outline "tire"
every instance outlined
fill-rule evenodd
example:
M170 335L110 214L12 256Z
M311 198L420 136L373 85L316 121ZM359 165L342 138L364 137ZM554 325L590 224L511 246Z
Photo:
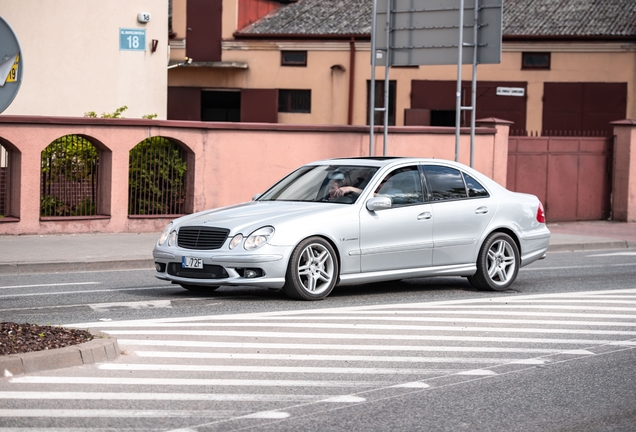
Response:
M520 265L520 256L518 248L515 242L509 235L500 232L496 232L488 236L481 248L477 260L477 272L472 276L468 277L470 284L474 287L481 290L500 291L505 291L513 284L517 277Z
M286 280L283 290L288 297L303 300L321 300L328 296L333 289L337 281L339 273L339 266L335 251L329 242L319 237L310 237L300 242L291 254L286 275Z
M219 286L210 286L198 285L182 284L178 284L182 287L187 290L192 292L203 293L210 292L215 290L219 288Z

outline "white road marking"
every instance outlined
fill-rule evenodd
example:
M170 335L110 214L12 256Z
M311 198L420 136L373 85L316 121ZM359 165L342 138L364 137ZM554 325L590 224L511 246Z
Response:
M407 330L418 331L449 332L484 332L507 333L535 333L558 334L636 336L636 331L602 330L546 328L521 328L487 327L451 326L388 325L360 324L298 323L294 323L293 328L330 329L384 330L399 331ZM224 335L233 336L278 337L279 332L253 332L202 330L103 330L107 334L136 335L171 335L194 336L220 336ZM224 325L224 327L263 327L263 325L256 325L252 323L233 323ZM266 327L282 327L289 328L291 324L285 323L271 323ZM300 333L291 332L282 334L289 334L293 337ZM323 333L322 337L329 338L331 334Z
M391 385L391 382L371 381L324 381L302 380L250 380L228 379L199 379L144 378L124 377L120 378L86 377L29 376L22 376L10 379L10 383L33 384L81 384L104 385L139 385L162 386L226 386L281 387L312 387L333 388L380 387Z
M417 382L412 382L404 383L392 386L394 388L427 388L431 387L429 385L422 382L421 382L415 381Z
M351 362L355 361L409 363L504 363L517 361L522 359L502 358L479 358L457 357L410 357L388 356L322 355L300 354L301 355L287 354L214 353L202 352L176 352L154 351L134 351L140 357L152 358L211 359L248 359L271 360L314 361L340 361Z
M616 256L636 256L636 252L615 252L613 253L606 253L598 254L588 255L585 257L597 257Z
M240 337L274 338L297 339L339 339L362 340L401 340L440 341L487 342L528 343L561 344L569 344L600 345L615 342L614 340L600 339L562 339L495 337L475 337L465 336L437 335L414 335L380 334L323 333L304 333L296 332L292 333L280 332L249 332L215 331L213 332L206 332L205 336ZM147 335L151 333L142 331L138 332L130 331L107 331L108 334ZM152 333L158 335L190 335L189 333L169 332L167 333ZM204 336L201 333L196 336Z
M0 287L0 289L8 289L23 288L46 287L64 286L87 285L96 285L101 283L99 282L77 282L75 283L64 283L44 284L24 285L6 286Z
M260 412L243 416L239 418L247 418L268 419L279 419L288 418L289 414L285 412L275 411L268 411L264 412Z
M458 315L514 316L527 317L573 318L586 319L593 318L632 319L636 319L636 314L599 314L577 313L541 312L496 311L466 309L458 310L438 309L424 310L420 309L415 311L348 311L349 319L356 319L358 315L363 317L362 319L376 319L375 317L383 315L390 315L382 318L390 319L395 318L395 319L426 318L421 315L443 315L447 314ZM307 315L300 317L287 317L283 316L263 317L246 317L236 318L242 320L261 319L266 321L273 320L296 319L332 319L330 314L337 312L322 313L311 316L311 311L307 311ZM180 324L172 323L142 323L142 326L151 326L159 324L176 326ZM180 325L184 325L201 324L195 323L187 324L183 323ZM430 317L430 319L435 319L435 317Z
M522 271L531 271L554 270L559 270L582 269L600 268L617 267L630 267L636 265L636 263L616 263L618 264L596 265L567 266L542 267L525 267L519 270Z
M143 287L135 288L113 289L88 290L80 291L49 292L35 293L30 293L7 295L0 296L0 299L6 299L20 297L50 296L55 295L82 294L92 293L109 292L139 291L146 290L169 289L175 289L169 286L167 287L163 286L161 287Z
M167 371L190 372L227 372L272 373L298 373L343 374L394 375L425 374L438 373L442 372L449 373L453 372L458 369L415 369L393 368L364 368L342 367L311 367L261 366L217 365L184 365L176 364L172 365L166 364L117 364L105 363L99 365L99 369L104 370L127 371Z
M172 308L171 300L156 300L152 301L124 302L103 303L91 304L86 305L97 312L101 312L110 311L113 309L125 308L134 309L161 308Z
M0 399L8 399L13 400L17 399L34 400L130 400L179 401L224 401L247 402L289 402L322 401L323 396L319 395L271 394L225 394L203 393L116 393L94 392L76 392L8 391L6 392L0 392ZM338 402L334 400L329 402Z
M569 303L573 304L580 303L592 303L599 304L597 303L616 304L636 304L636 300L632 301L624 300L617 300L607 299L602 296L589 296L582 300L566 298L560 299L542 299L532 302L533 304L546 303L553 303L564 304ZM520 299L518 300L513 298L508 301L510 303L529 302L526 300Z
M584 354L593 354L585 350L568 350L536 348L483 347L444 346L418 345L387 345L315 344L257 343L221 342L170 340L118 339L119 345L148 346L175 347L222 348L259 349L282 349L311 350L315 349L322 350L343 350L350 351L354 350L367 351L409 351L432 352L455 352L486 353L520 353L543 354L566 353L577 355Z
M447 309L460 310L480 308L485 308L494 310L507 308L528 309L540 309L553 310L557 309L587 311L636 312L636 308L598 307L590 306L578 306L522 305L502 305L496 303L507 303L510 298L533 301L548 298L575 297L582 294L587 295L598 294L602 295L627 293L636 295L636 288L629 289L592 291L568 293L517 295L511 296L493 297L481 299L467 299L430 302L387 304L368 306L356 306L307 310L303 309L288 311L283 311L237 314L152 319L120 321L116 324L120 327L129 326L136 326L142 323L179 323L229 319L234 320L252 317L292 316L296 315L337 313L364 312L398 313L405 309L413 309L408 313L416 313L423 309L425 313L437 313L436 309ZM96 322L88 322L86 323L73 323L64 325L71 327L102 327L104 323Z
M457 373L457 375L466 375L485 376L490 376L497 375L497 373L489 370L467 370L469 371L465 371Z
M199 417L212 418L226 418L235 416L237 413L231 410L222 411L186 410L134 410L110 409L106 410L92 409L0 409L0 418L25 417L32 418L36 417L43 418L92 418L96 417L105 418L167 418L173 417L182 418L195 418ZM270 417L261 417L264 418L272 418Z
M356 403L365 402L366 400L367 399L361 397L350 395L344 395L342 396L338 396L332 397L325 399L321 399L320 402L335 403Z
M314 320L331 321L363 321L367 320L397 322L426 322L459 323L504 324L560 325L595 326L615 326L632 327L636 326L636 322L604 321L546 320L506 319L443 317L367 316L329 316L282 317L271 317L264 321L251 321L240 323L232 323L227 321L183 324L163 323L143 323L135 328L174 328L185 327L194 328L217 327L262 327L266 326L277 327L283 326L288 327L287 323L282 324L273 322L273 320L295 321L293 327L314 327L318 325L330 326L334 324L319 324ZM359 327L367 324L338 324ZM311 324L299 324L298 321L311 321ZM124 326L128 328L133 326Z

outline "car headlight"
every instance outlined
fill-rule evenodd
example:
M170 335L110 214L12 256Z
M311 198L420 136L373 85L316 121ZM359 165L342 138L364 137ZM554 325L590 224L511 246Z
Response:
M163 231L158 241L159 246L162 246L166 241L167 240L172 228L173 224L171 221Z
M244 238L242 234L239 233L234 236L230 242L229 247L230 251L231 250L238 246Z
M168 243L167 241L168 246L172 246L176 244L177 232L178 231L175 230L171 231L168 237Z
M258 248L266 244L270 240L274 233L274 227L263 227L255 231L249 235L245 241L244 246L245 250L253 250Z

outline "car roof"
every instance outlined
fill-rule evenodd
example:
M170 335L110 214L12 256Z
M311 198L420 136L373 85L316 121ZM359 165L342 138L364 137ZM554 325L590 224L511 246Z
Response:
M382 167L404 163L440 163L444 164L447 163L459 167L463 167L463 165L449 160L432 158L411 157L391 156L386 156L382 157L360 157L338 158L328 159L316 161L307 165L357 165L378 167Z

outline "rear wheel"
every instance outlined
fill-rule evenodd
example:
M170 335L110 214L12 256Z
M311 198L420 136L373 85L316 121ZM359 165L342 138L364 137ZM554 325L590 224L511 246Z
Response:
M504 233L498 232L491 234L486 240L482 246L477 259L477 271L474 276L467 277L473 287L484 290L501 291L507 290L514 282L517 278L520 262L520 255L516 244L510 236Z
M333 247L325 240L319 237L311 237L300 242L291 255L286 276L286 280L283 290L286 295L292 298L304 300L319 300L328 296L335 286L339 272L338 262Z
M183 288L189 291L201 293L210 292L215 290L219 288L219 286L210 286L198 285L184 284L180 284Z

